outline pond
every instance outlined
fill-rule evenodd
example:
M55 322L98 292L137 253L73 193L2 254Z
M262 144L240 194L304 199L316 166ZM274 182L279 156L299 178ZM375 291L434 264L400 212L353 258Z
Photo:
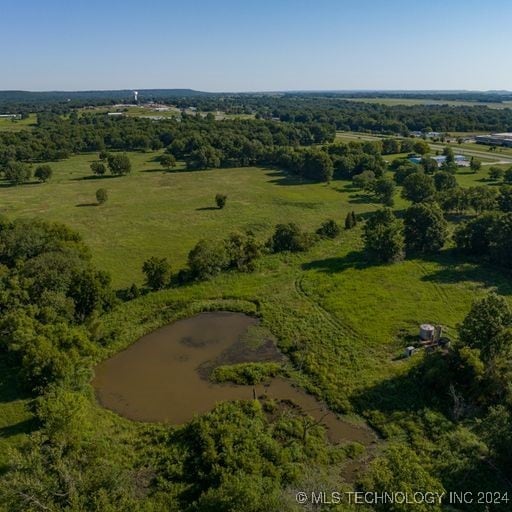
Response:
M291 402L326 427L328 437L332 442L353 441L368 444L375 440L370 430L340 419L313 396L293 385L291 381L283 378L274 378L265 383L254 386L212 383L208 378L211 369L218 365L255 361L278 361L284 359L277 349L271 335L259 325L259 320L241 313L218 311L201 313L192 317L174 322L143 337L128 348L100 364L97 368L93 383L99 402L105 407L127 418L142 421L181 424L191 420L194 415L210 411L218 401L252 399L255 395Z

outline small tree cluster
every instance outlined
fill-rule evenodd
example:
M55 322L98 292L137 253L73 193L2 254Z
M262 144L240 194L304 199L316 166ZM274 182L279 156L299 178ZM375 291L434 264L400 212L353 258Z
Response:
M354 228L357 224L357 218L355 212L356 211L352 211L348 212L345 218L345 229L348 230Z

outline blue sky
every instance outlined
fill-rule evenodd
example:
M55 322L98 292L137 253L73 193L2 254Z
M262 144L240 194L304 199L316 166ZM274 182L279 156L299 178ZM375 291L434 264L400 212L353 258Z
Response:
M0 89L67 90L137 88L189 88L211 91L233 91L334 89L512 89L512 65L510 58L512 15L512 0L257 0L247 1L221 0L145 0L0 0Z

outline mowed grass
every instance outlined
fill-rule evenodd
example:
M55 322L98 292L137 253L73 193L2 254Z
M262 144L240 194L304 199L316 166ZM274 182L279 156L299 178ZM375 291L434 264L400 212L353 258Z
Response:
M36 124L36 114L29 114L29 118L17 120L17 119L13 121L12 118L0 118L0 131L19 131L30 128Z
M302 183L278 171L258 168L224 169L189 172L184 171L164 172L157 161L158 153L130 153L134 171L130 176L98 178L91 177L90 163L97 158L96 154L80 155L64 161L51 163L55 173L50 183L43 184L35 183L12 187L5 183L0 188L0 211L12 217L33 217L64 222L80 232L92 250L97 266L112 273L115 287L142 282L141 266L144 260L153 255L168 257L175 271L185 266L188 252L201 238L221 238L236 230L252 230L259 239L267 239L276 223L294 221L307 230L315 230L323 220L331 217L342 223L347 210L362 212L374 207L354 190L335 183L331 185ZM96 205L95 192L99 187L108 189L109 199L103 206ZM228 197L226 208L221 210L215 207L215 193L225 193Z

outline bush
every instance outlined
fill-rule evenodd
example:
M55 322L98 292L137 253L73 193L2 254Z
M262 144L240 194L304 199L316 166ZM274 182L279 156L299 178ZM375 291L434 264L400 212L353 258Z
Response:
M100 176L102 176L106 174L106 169L107 171L106 165L101 162L96 162L96 161L91 163L90 168L93 174Z
M274 233L268 243L270 250L275 253L287 251L294 252L304 251L311 247L312 243L312 239L311 236L301 231L301 229L294 223L289 223L287 224L278 224L275 229Z
M101 188L96 191L96 199L98 203L100 205L105 203L108 199L108 193L106 189L102 188Z
M190 252L188 256L188 262L192 275L198 279L205 279L213 276L230 267L230 257L224 240L217 241L215 240L203 240L199 241L196 245Z
M227 196L223 194L218 193L215 197L215 201L219 209L223 209L226 204L227 198Z
M322 224L316 233L324 238L328 238L333 239L337 237L340 233L340 229L337 223L334 220L330 219L322 223Z
M146 277L146 285L155 290L159 290L169 286L171 278L171 267L167 259L168 258L163 258L151 257L143 263L142 270Z
M132 168L130 160L126 154L109 154L107 158L108 160L108 165L110 170L113 175L125 175L130 173Z
M280 374L282 370L282 365L278 363L264 362L266 363L245 363L230 365L220 366L214 369L210 377L211 380L219 383L230 382L243 385L252 385L263 382Z
M37 167L34 173L34 177L38 179L41 183L48 181L51 177L53 173L51 166L47 165L42 165Z

